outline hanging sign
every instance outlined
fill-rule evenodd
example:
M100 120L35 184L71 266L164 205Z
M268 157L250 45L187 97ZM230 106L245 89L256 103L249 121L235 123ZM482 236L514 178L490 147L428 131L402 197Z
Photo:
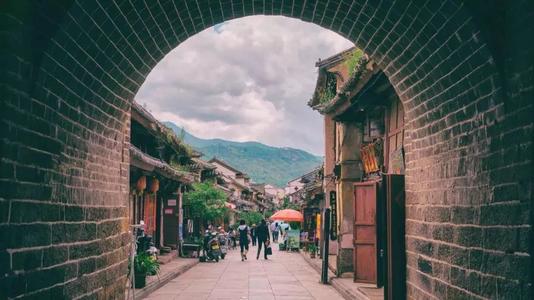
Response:
M172 216L173 212L173 209L165 209L164 212L166 214L171 214Z
M336 240L337 238L337 200L336 193L335 191L331 191L329 197L330 195L330 206L331 210L330 227L330 239L332 240Z
M371 143L364 146L362 146L360 150L361 158L365 173L367 174L379 171L378 163L377 160L375 152L375 148L374 143Z
M319 239L321 238L321 214L316 214L316 238Z
M177 200L175 199L168 199L167 202L167 206L176 206L177 204Z

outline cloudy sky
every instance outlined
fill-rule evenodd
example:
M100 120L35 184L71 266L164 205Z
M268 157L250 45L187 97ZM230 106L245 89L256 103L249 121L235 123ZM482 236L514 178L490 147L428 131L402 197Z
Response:
M136 96L138 102L145 105L160 120L174 122L196 136L203 138L220 138L237 141L257 141L273 146L298 148L323 156L323 137L321 116L306 105L313 93L317 76L315 62L320 58L325 58L351 47L352 43L338 35L316 25L289 18L266 16L253 16L234 20L217 25L191 37L167 55L151 72Z

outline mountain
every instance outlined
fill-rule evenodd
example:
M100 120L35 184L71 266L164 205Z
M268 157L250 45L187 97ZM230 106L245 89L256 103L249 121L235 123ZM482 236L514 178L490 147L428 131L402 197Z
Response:
M171 122L164 122L164 124L170 128L179 136L183 135L184 142L190 145L195 149L203 153L204 159L208 160L214 157L221 159L234 167L246 173L250 176L252 181L260 183L268 183L280 187L285 186L287 182L310 171L322 163L322 157L316 156L302 150L291 148L281 148L269 146L258 142L237 142L220 139L202 139L188 133L184 130Z

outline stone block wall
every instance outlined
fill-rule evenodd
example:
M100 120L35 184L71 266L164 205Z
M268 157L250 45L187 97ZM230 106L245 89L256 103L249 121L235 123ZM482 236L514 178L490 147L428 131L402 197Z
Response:
M106 299L121 298L124 292L129 242L127 212L129 154L128 150L129 136L129 101L107 92L96 84L99 76L93 66L79 67L85 61L83 49L77 48L77 53L66 43L50 40L58 26L49 18L62 7L44 6L32 7L33 3L18 2L2 3L2 9L11 9L10 14L1 14L0 91L0 229L0 299L23 297L38 299L69 299L82 297ZM89 76L90 69L95 73Z
M532 100L533 74L533 43L527 37L533 35L532 26L526 25L526 16L521 12L533 11L531 3L518 1L511 3L471 3L469 8L477 25L486 26L466 36L461 31L451 39L457 51L450 51L450 45L444 44L445 49L437 49L436 56L439 60L419 63L421 69L450 65L450 71L441 70L442 77L433 83L425 81L425 75L421 73L421 80L398 84L397 88L404 100L410 127L407 139L407 204L406 239L408 266L408 294L415 297L458 298L487 298L528 299L532 297L532 130L533 104ZM474 46L484 41L495 57L483 60L473 55L484 48ZM432 84L442 91L428 100L428 93L433 91ZM454 56L461 58L462 63L453 65ZM499 41L499 33L505 38Z

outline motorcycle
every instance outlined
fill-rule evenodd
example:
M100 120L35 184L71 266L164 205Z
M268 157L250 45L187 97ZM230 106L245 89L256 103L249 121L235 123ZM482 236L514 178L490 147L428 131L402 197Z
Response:
M218 262L221 256L220 244L218 239L217 237L217 233L214 232L210 234L211 233L207 232L204 239L203 255L199 257L199 261L202 262L211 261L215 260L214 261Z
M225 257L228 251L229 238L225 235L227 234L220 233L218 236L221 252L221 259L225 259Z

